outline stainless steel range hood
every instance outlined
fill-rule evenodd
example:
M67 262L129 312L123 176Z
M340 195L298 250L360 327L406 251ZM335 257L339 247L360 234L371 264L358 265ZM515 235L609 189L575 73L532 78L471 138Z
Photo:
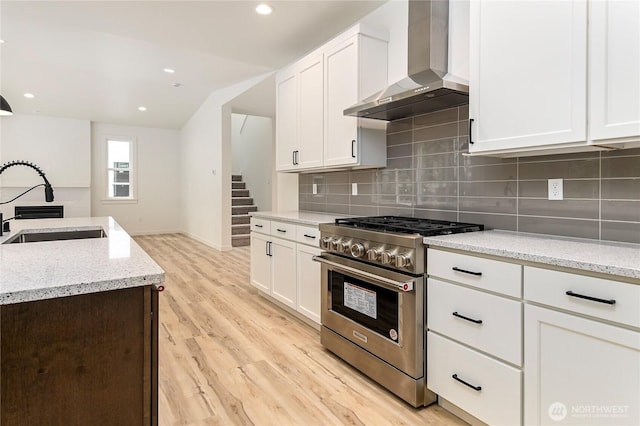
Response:
M370 118L391 121L461 105L468 104L468 86L459 82L447 79L448 68L449 18L449 0L409 0L408 51L408 76L399 82L351 107L344 110L345 115Z

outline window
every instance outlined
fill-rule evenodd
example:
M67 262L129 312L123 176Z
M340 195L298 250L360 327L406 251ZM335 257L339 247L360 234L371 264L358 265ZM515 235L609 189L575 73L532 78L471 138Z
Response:
M134 199L134 169L133 165L134 161L134 140L123 140L107 139L107 194L109 199L129 200Z

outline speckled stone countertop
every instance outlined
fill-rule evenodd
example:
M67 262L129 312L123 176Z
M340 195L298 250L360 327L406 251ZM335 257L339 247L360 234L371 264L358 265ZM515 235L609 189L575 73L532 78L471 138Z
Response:
M455 249L525 261L607 274L640 280L640 245L605 241L560 237L538 234L532 234L495 230L476 232L443 236L425 237L423 241L429 246Z
M315 212L297 211L283 211L281 212L268 211L264 212L253 212L249 213L252 217L257 217L269 220L277 220L289 222L306 225L317 226L321 223L330 223L334 222L336 218L341 218L345 217L344 215L328 214Z
M11 232L0 237L0 305L47 299L164 283L164 272L111 217L86 218L20 220L11 222ZM105 231L108 237L58 241L1 244L20 233L91 230L101 228Z

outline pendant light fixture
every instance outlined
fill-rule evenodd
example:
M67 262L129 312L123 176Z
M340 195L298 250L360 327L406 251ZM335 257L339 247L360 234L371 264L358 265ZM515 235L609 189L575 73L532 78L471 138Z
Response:
M4 116L11 115L13 114L12 110L9 104L5 99L4 97L0 95L0 116Z

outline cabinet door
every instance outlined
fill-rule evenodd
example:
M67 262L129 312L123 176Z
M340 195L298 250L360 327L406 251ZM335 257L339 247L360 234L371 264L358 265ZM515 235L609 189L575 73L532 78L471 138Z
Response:
M308 168L321 167L323 163L323 113L323 94L323 77L323 55L319 54L305 59L301 64L301 69L298 76L299 93L298 102L299 107L298 126L298 137L299 153L298 158L299 168Z
M296 309L297 296L296 269L296 242L284 240L277 238L271 238L271 249L272 254L271 259L272 288L271 295L275 298L291 308Z
M630 330L530 305L525 305L525 351L524 420L527 425L555 424L572 425L588 425L640 424L640 332Z
M251 235L251 258L250 262L251 270L251 283L260 290L269 294L271 293L271 256L269 256L270 240L268 236L252 232Z
M324 162L325 166L357 164L357 128L358 122L356 117L344 116L343 111L348 107L358 102L358 36L353 36L344 42L336 45L327 51L325 55L325 133Z
M592 1L590 5L589 50L590 90L590 139L594 142L605 139L640 137L640 1Z
M276 86L277 93L276 100L276 170L281 171L292 170L296 169L294 156L294 152L298 150L297 137L297 76L294 71L277 83Z
M470 117L473 121L470 151L475 152L524 150L569 143L586 145L586 97L587 1L577 0L552 2L542 1L474 1L470 3Z
M298 293L298 301L297 310L301 313L320 325L321 289L321 271L320 264L312 259L315 256L320 255L321 250L314 247L298 244L297 247L297 271Z

